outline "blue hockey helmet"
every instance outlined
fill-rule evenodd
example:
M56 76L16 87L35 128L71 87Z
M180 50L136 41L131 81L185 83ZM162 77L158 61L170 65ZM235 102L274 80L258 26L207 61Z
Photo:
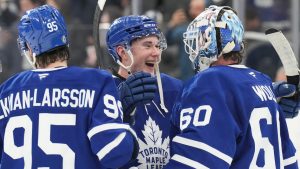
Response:
M64 21L63 17L58 10L51 6L47 5L44 5L28 11L27 11L25 15L21 18L18 27L18 32L19 30L18 39L19 47L21 51L28 51L29 46L35 56L38 56L43 53L48 52L59 47L68 45L67 32L66 25Z
M220 7L213 5L211 5L204 11L197 16L189 25L186 32L184 33L184 37L185 49L194 65L195 69L199 69L202 70L208 67L212 62L216 61L221 54L225 54L234 51L241 51L243 48L243 41L244 29L242 24L240 20L233 9L229 7L225 6Z
M115 20L114 21L111 25L107 33L106 38L106 43L108 47L108 50L111 56L113 57L114 61L118 63L120 60L115 48L120 45L128 48L129 47L132 40L143 37L151 35L157 35L159 39L160 44L159 45L161 50L165 50L167 47L166 41L162 33L157 26L157 23L153 20L146 16L140 16L130 15L132 16L127 16L121 17Z

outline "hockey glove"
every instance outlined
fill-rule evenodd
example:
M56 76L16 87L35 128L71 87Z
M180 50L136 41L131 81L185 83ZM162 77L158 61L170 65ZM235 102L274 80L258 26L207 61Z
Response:
M296 86L291 84L287 84L287 82L276 82L271 85L273 85L274 93L277 99L278 98L279 98L279 102L278 102L282 109L284 114L285 118L293 118L297 116L300 109L300 98L298 93L296 90Z
M139 103L143 103L143 104L151 102L155 96L155 94L157 90L156 79L155 77L151 77L151 74L143 72L138 72L129 76L124 82L120 83L118 87L121 101L123 109L123 113L124 121L134 125L135 109L137 104Z
M272 85L274 92L276 98L286 97L290 97L294 95L296 92L296 86L292 84L288 84L287 82L282 81L280 82L273 82Z
M279 105L280 105L284 113L285 118L293 118L297 116L299 112L300 108L300 98L298 94L297 95L296 99L295 101L294 97L288 98L283 98L279 101Z

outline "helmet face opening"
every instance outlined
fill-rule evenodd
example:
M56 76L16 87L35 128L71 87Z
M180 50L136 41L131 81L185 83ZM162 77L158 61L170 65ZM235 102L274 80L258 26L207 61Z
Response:
M25 15L21 19L18 26L18 30L19 32L18 37L18 41L19 47L21 51L26 51L30 48L33 54L37 56L52 50L59 47L68 45L67 32L66 25L62 16L58 11L58 10L51 6L47 5L44 5L37 8L27 11Z
M232 51L240 51L242 48L242 42L244 31L243 25L234 11L229 7L218 7L212 5L195 18L190 24L187 29L183 36L186 51L189 55L190 60L193 62L195 69L203 70L209 67L212 62L216 61L221 54L228 53Z
M155 21L145 16L138 16L130 15L132 16L127 16L121 17L115 20L111 25L107 33L106 38L106 43L110 54L113 58L116 63L120 62L119 56L116 51L116 47L119 46L124 46L125 48L130 50L130 46L132 41L138 38L141 38L146 37L152 35L156 35L159 39L159 45L161 50L165 50L167 48L167 44L164 36L162 32L158 29L157 24Z

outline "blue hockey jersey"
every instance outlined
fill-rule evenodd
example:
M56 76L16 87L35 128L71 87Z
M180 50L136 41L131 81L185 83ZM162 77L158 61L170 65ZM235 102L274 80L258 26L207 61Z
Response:
M214 66L196 75L184 87L181 99L181 111L173 115L172 121L174 125L178 127L181 132L172 140L171 147L172 156L169 163L165 168L168 169L188 169L192 168L201 169L224 169L228 168L235 169L246 169L263 168L268 169L297 168L297 161L295 155L295 150L289 136L285 120L273 92L270 79L263 74L254 70L241 65L234 66Z
M136 131L138 137L138 141L140 149L137 159L131 163L127 165L124 169L128 169L132 166L136 166L140 169L161 169L169 160L170 156L169 147L170 139L169 135L170 129L170 118L171 112L177 96L182 89L182 82L179 80L169 76L165 74L161 74L165 105L169 112L167 113L162 110L160 106L160 100L158 90L154 99L151 103L145 104L139 104L136 108L135 124L131 127ZM116 84L119 85L124 79L115 77Z
M2 155L1 158L1 169L34 169L38 168L59 169L96 169L117 168L127 163L131 159L134 149L135 141L134 131L127 125L122 123L122 118L121 104L114 81L109 73L96 69L85 69L74 67L63 67L54 69L32 70L23 72L14 76L0 86L0 142Z

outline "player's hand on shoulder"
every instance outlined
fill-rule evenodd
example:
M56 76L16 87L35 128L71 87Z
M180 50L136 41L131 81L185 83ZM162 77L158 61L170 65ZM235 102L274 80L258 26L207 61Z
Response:
M297 116L300 109L300 97L297 90L295 85L286 83L288 82L275 82L272 84L274 92L275 95L278 100L278 102L282 109L285 117L288 118L293 118Z
M151 74L143 72L138 72L129 76L124 82L120 83L118 87L121 101L122 103L124 118L124 122L134 123L135 109L136 105L139 103L148 103L152 101L155 96L155 94L157 90L156 78L151 76Z

